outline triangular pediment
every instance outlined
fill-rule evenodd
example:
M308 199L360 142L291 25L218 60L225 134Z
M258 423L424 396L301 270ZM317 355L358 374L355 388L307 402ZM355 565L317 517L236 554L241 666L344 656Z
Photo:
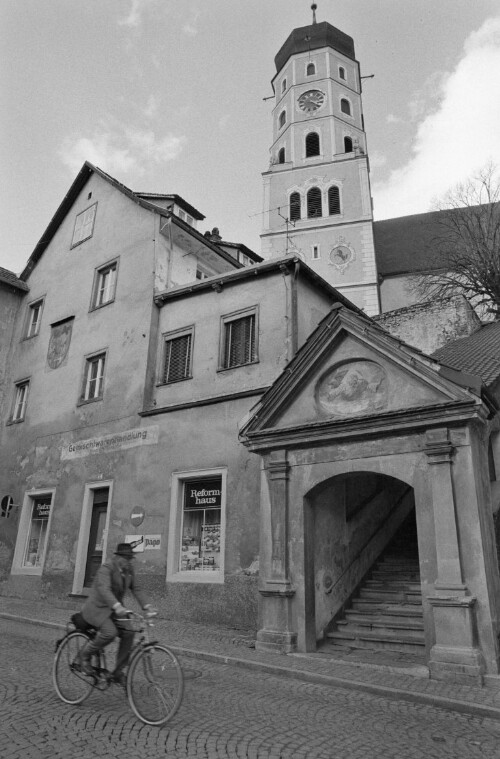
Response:
M361 426L363 420L369 419L372 426L377 424L377 418L413 416L419 410L444 408L462 403L473 405L480 402L479 397L466 388L444 376L438 363L385 332L372 320L356 313L343 306L338 306L324 319L298 352L290 364L265 394L241 430L243 438L248 434L280 429L293 429L330 423L351 423Z

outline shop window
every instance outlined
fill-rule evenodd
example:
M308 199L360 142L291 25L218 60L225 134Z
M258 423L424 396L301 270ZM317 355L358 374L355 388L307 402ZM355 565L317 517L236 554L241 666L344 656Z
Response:
M87 358L85 364L84 377L81 398L81 402L90 401L94 401L102 399L103 395L105 364L106 356L104 352Z
M338 70L339 74L339 78L343 79L344 80L346 79L346 75L345 68L341 66L340 65Z
M25 418L30 381L27 379L16 383L15 388L15 392L11 420L13 422L22 422Z
M92 308L94 309L108 304L114 301L115 295L117 268L117 262L115 261L96 270L92 300Z
M331 186L328 190L328 195L329 215L335 215L341 213L340 200L340 194L338 186Z
M196 472L176 473L172 474L172 498L168 549L167 556L167 579L172 581L193 582L224 582L224 543L226 496L226 469L202 470Z
M351 114L351 107L350 103L347 99L343 98L342 98L340 102L340 104L341 112L345 114L350 116Z
M256 309L244 314L240 313L223 317L222 322L222 345L221 368L226 369L232 368L256 362L257 358L256 327Z
M162 383L167 384L191 378L192 374L192 347L193 329L189 327L189 330L183 330L182 333L177 332L168 334L164 336L164 356L161 380Z
M278 155L278 163L281 164L285 163L285 148L283 147L279 150Z
M306 157L311 157L320 155L320 140L318 132L311 132L306 135L305 141L305 151Z
M42 566L45 553L48 531L48 525L52 499L51 495L43 495L32 498L32 505L29 525L22 563L22 567L29 568Z
M43 305L43 299L40 299L29 305L25 333L25 337L28 338L36 336L39 332Z
M286 112L284 111L280 112L279 121L278 125L280 129L283 127L286 121Z
M0 518L9 518L12 512L13 506L13 498L9 495L5 495L2 499L0 503Z
M295 192L290 195L290 220L293 221L300 220L301 216L301 200L299 192Z
M92 237L96 212L97 204L93 204L91 207L77 215L74 229L71 247L73 247Z
M346 136L345 138L344 136L344 150L347 154L347 152L352 152L353 150L353 142L351 137Z
M313 187L308 191L307 196L307 212L308 218L322 217L322 200L321 191L318 187Z
M306 69L306 76L310 76L315 75L316 71L316 67L314 63L308 63Z

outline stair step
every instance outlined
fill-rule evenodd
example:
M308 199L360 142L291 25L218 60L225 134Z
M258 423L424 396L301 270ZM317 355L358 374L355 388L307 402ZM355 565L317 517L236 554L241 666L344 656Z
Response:
M359 590L359 598L363 599L379 601L392 601L421 602L421 590L417 591L407 589L393 590L381 588L379 589L373 589L364 587Z
M420 582L409 581L393 579L387 581L383 581L376 579L370 579L365 581L363 588L364 587L372 589L384 589L386 588L392 590L409 590L413 592L417 591L420 592L421 587Z
M391 639L395 636L404 636L410 639L419 641L423 640L423 622L418 623L414 621L386 623L382 622L370 622L370 620L362 620L354 621L350 619L348 620L340 620L337 624L337 632L344 634L364 635L367 632L371 632L376 633L385 639Z
M423 618L422 611L412 606L411 608L402 612L382 609L376 610L364 610L350 609L345 611L345 619L357 623L369 624L400 625L416 625L423 630Z
M348 634L336 632L327 633L328 640L335 644L343 646L361 648L373 648L407 652L422 652L425 648L425 643L422 636L422 640L415 639L404 635L399 635L389 636L367 631L362 633L356 633Z

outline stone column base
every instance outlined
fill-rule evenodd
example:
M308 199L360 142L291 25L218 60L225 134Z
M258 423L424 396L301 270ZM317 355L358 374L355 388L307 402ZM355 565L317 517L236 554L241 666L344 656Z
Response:
M436 640L436 644L432 647L428 665L432 677L437 679L477 685L482 685L485 668L483 657L476 644L474 608L476 601L475 597L459 595L456 588L449 588L450 592L449 596L441 595L431 596L427 599L433 609ZM453 591L458 595L450 595ZM447 589L440 588L441 592Z
M430 659L428 663L429 668L432 678L447 681L482 686L483 682L484 665L482 656L479 650L472 648L449 647L437 645L431 649Z
M291 653L297 651L297 634L292 632L280 631L275 631L263 629L257 632L255 647L257 651L271 652L280 654L285 653Z

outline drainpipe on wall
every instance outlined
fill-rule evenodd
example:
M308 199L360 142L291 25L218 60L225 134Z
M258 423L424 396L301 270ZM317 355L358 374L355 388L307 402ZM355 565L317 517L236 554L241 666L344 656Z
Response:
M291 323L292 327L291 332L291 345L292 357L295 355L298 349L298 303L297 282L300 265L299 261L295 261L292 279L291 294Z

